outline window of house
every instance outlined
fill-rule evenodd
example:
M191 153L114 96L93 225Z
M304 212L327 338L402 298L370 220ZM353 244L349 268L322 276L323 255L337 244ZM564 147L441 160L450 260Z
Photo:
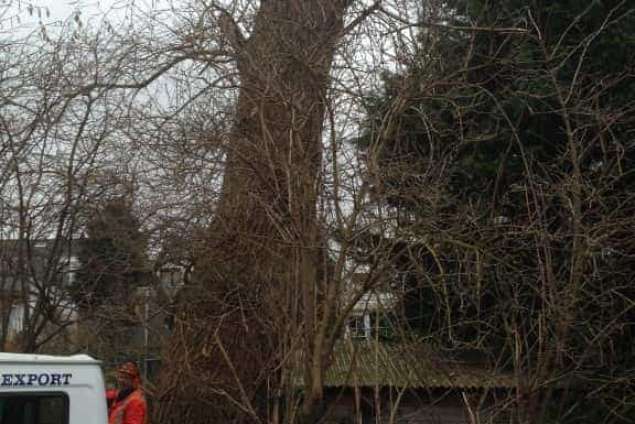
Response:
M73 284L76 280L77 273L81 268L81 263L79 259L75 256L71 255L71 256L61 258L60 262L59 271L61 279L61 283L66 286Z
M178 268L173 267L167 268L168 267L159 270L159 277L162 283L173 287L173 286L177 285L181 282L182 278L182 271Z
M370 312L363 315L355 316L351 317L348 322L348 333L351 338L358 339L392 339L394 336L394 327L389 316L387 314L381 313Z
M384 339L391 339L394 335L394 327L389 317L385 314L381 313L380 314L374 313L370 313L370 331L373 338Z
M354 316L349 319L348 326L349 333L351 338L368 338L368 329L367 320L365 315L361 315L359 316Z
M151 381L155 381L158 374L160 370L161 364L161 359L155 358L147 358L144 360L145 374L144 372L145 378Z
M0 424L68 424L68 399L66 395L62 393L50 393L34 394L10 393L8 394L0 394Z

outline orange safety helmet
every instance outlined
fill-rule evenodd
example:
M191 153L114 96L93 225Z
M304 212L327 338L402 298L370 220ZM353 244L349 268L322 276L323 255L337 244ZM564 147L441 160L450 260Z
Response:
M141 376L138 368L135 362L130 361L122 364L117 368L117 375L124 375L131 379L132 385L134 389L138 389L141 385Z

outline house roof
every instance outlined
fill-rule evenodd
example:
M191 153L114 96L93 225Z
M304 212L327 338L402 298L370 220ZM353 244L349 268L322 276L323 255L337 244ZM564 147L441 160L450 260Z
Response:
M391 344L369 341L351 343L343 343L336 348L331 365L325 374L325 387L351 387L355 386L368 387L381 386L405 388L459 388L463 389L478 388L505 388L514 387L516 383L513 375L494 371L485 366L449 360L443 360L429 348L420 343L400 344Z

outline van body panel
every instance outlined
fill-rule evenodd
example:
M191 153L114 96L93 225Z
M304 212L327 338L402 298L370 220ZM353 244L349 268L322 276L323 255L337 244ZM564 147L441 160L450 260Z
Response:
M40 394L45 395L64 394L68 401L68 415L67 424L107 424L107 412L104 380L99 362L85 355L62 357L39 355L0 353L0 396L7 397L18 395Z

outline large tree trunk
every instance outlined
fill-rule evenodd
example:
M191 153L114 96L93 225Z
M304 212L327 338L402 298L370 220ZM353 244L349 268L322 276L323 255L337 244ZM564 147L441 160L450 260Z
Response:
M214 222L205 236L196 269L199 286L189 291L188 305L176 330L168 367L163 380L163 389L178 387L177 393L163 395L162 422L170 422L168 416L193 423L207 422L212 418L241 422L271 419L268 405L284 388L282 383L294 359L301 355L304 369L303 421L313 421L322 399L322 373L326 356L316 342L320 310L317 278L326 278L320 259L322 242L316 216L316 202L319 191L323 123L330 72L337 42L343 34L343 16L348 0L262 0L250 39L243 41L235 33L230 37L237 52L241 85L234 130L229 144L222 199ZM179 393L206 408L204 413L193 416L194 405L178 407ZM210 414L210 403L218 409L213 418ZM229 403L236 407L227 409L218 407Z

